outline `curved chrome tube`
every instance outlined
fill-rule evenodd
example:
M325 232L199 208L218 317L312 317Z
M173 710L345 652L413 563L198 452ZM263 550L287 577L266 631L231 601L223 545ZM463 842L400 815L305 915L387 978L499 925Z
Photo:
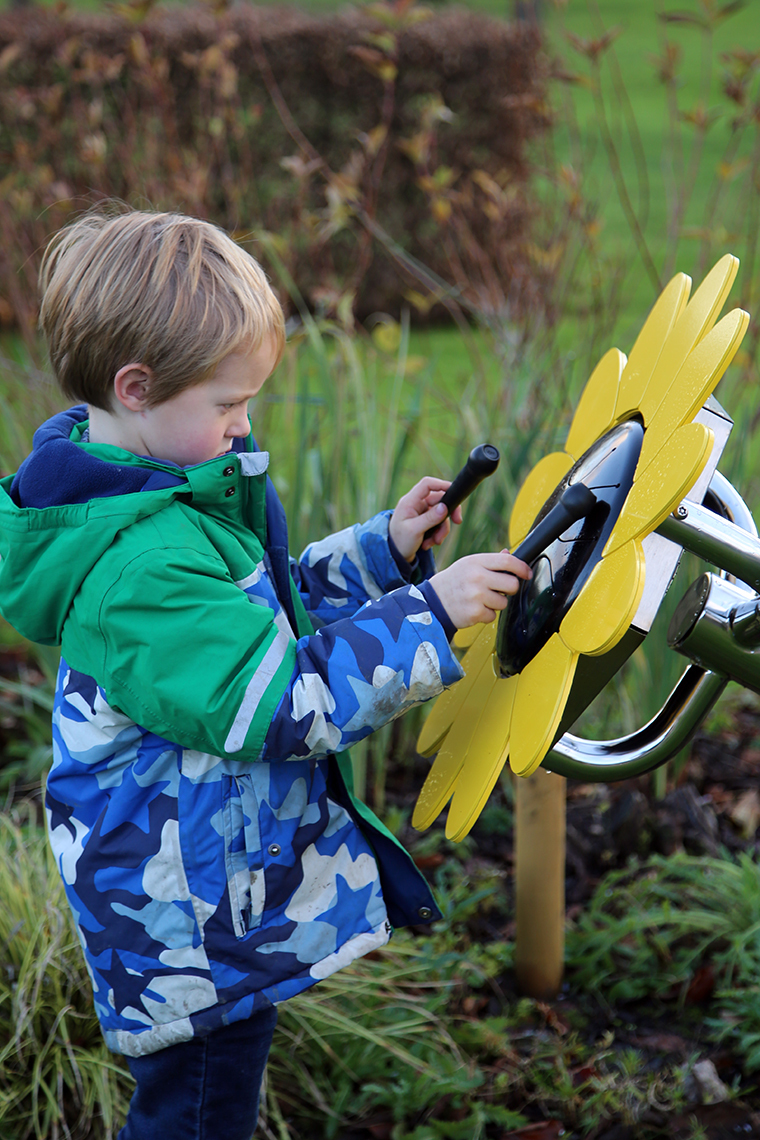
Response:
M591 741L565 733L541 763L544 768L570 778L591 782L608 782L637 776L653 769L673 758L690 738L724 689L729 677L690 664L662 708L650 722L632 734L610 741ZM695 504L688 504L689 516L683 521L671 516L658 529L664 536L714 561L723 568L754 585L753 577L760 581L757 568L760 557L757 527L748 508L734 487L716 470L708 494L718 501L724 517Z
M674 757L688 740L712 707L728 682L727 677L689 665L662 708L648 724L631 735L614 740L597 742L580 738L567 733L558 741L543 762L543 767L567 777L588 782L608 782L637 776L656 768Z
M713 475L709 486L708 495L712 494L727 513L730 519L741 529L754 537L758 537L758 529L754 519L747 505L733 486L721 472L716 470Z

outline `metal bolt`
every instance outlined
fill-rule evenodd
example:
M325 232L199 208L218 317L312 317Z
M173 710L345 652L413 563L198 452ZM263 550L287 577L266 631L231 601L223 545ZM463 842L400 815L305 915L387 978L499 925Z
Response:
M681 503L673 512L673 516L680 520L685 520L688 516L688 509Z

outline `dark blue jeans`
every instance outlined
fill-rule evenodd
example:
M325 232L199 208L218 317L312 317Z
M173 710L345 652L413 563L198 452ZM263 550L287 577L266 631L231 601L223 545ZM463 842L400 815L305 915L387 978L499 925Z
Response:
M124 1128L119 1133L118 1140L231 1140L251 1140L256 1127L261 1084L277 1019L276 1009L272 1007L211 1033L142 1057L126 1059L137 1084Z

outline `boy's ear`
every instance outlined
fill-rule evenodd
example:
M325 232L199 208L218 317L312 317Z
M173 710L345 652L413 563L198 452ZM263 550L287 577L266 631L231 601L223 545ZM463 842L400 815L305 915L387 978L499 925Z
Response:
M136 412L145 411L151 386L153 382L153 373L149 367L141 363L130 363L119 369L114 378L114 393L119 403L129 410Z

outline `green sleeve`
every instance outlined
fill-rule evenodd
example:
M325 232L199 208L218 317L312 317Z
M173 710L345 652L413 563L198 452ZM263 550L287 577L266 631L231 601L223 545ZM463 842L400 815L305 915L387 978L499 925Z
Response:
M71 667L93 676L104 689L108 702L144 727L184 747L254 761L260 753L270 720L295 667L295 640L277 627L272 609L252 603L243 590L234 583L223 561L216 554L189 547L171 547L141 552L124 564L113 582L98 597L97 580L86 582L64 628L63 655Z

